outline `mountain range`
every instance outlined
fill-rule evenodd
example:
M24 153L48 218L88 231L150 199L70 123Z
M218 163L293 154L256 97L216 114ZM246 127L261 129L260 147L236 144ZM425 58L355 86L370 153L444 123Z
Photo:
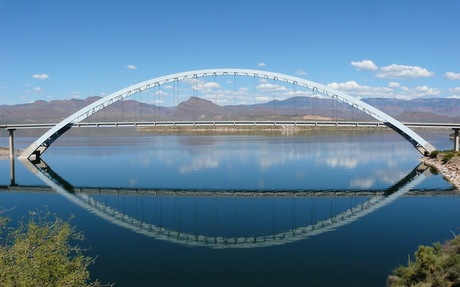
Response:
M88 118L84 121L151 121L174 120L354 120L359 121L374 120L367 115L343 103L328 99L305 97L295 97L281 101L275 100L261 104L220 106L211 101L195 97L194 96L174 107L164 107L131 100L126 100L113 104ZM405 100L381 98L368 98L362 100L399 120L405 122L460 122L460 99L446 98L428 98L409 100ZM32 103L13 105L0 105L0 123L4 124L31 123L56 123L82 108L100 99L100 97L91 97L84 99L58 100L46 101L40 100Z

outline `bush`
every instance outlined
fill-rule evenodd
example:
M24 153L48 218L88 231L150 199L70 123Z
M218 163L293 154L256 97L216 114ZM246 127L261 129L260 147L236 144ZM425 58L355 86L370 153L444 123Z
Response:
M387 280L387 286L395 287L404 286L460 286L460 237L456 236L453 240L447 242L443 245L436 243L432 246L420 246L415 253L415 263L409 259L407 266L401 266L396 268Z
M428 156L429 158L436 159L436 158L441 160L443 164L447 163L450 160L455 157L459 157L460 156L460 152L450 151L445 151L433 150Z
M450 152L446 153L442 159L442 162L445 164L446 163L456 155L454 152Z
M437 157L440 152L437 150L432 151L429 155L429 157L433 159L433 158L437 158Z
M95 286L101 286L98 282L89 283L90 274L87 269L89 265L93 263L94 259L83 255L83 250L77 245L73 245L69 243L83 240L83 235L75 231L69 222L65 222L53 215L49 214L44 215L40 213L36 214L31 213L28 223L20 222L17 228L7 228L8 220L3 216L0 221L0 286L64 286L68 287Z

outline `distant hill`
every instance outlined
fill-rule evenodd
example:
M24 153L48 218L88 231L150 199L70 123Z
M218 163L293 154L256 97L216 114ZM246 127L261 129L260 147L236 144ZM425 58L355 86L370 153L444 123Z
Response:
M162 107L139 102L134 100L128 100L116 103L90 117L85 121L147 121L170 120L310 120L318 119L335 120L373 120L370 117L345 104L333 100L307 97L295 97L281 101L275 100L263 104L219 106L210 101L195 97L192 97L175 107ZM380 98L371 98L362 100L401 121L408 122L460 122L460 99L432 98L409 100L388 99ZM84 107L101 98L99 97L90 97L83 100L78 99L45 101L37 101L29 104L11 105L0 105L0 123L4 124L11 123L51 123L58 122Z
M408 100L384 99L380 98L370 98L363 101L402 121L411 122L460 122L460 99L442 98L428 98Z

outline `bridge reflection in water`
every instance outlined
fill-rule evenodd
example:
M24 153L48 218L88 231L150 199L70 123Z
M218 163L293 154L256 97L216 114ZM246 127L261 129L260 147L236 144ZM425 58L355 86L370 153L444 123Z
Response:
M55 172L42 160L33 164L28 160L23 162L29 170L35 174L53 190L95 215L116 225L153 238L183 245L205 247L220 249L225 248L248 248L265 247L289 243L330 231L350 223L388 204L411 191L430 174L429 168L421 164L412 170L408 175L391 187L383 191L286 191L233 191L225 190L219 191L103 188L80 188L74 187Z

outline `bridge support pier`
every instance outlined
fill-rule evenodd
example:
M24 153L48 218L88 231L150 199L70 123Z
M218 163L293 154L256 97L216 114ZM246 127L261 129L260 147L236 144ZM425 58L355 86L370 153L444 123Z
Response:
M14 158L14 131L17 129L8 128L9 136L9 156L10 158Z
M454 151L458 152L459 150L459 132L460 128L453 128L454 132Z
M14 131L17 129L12 128L8 128L9 136L9 149L10 169L10 186L12 186L16 185L15 180L15 157L14 138Z

